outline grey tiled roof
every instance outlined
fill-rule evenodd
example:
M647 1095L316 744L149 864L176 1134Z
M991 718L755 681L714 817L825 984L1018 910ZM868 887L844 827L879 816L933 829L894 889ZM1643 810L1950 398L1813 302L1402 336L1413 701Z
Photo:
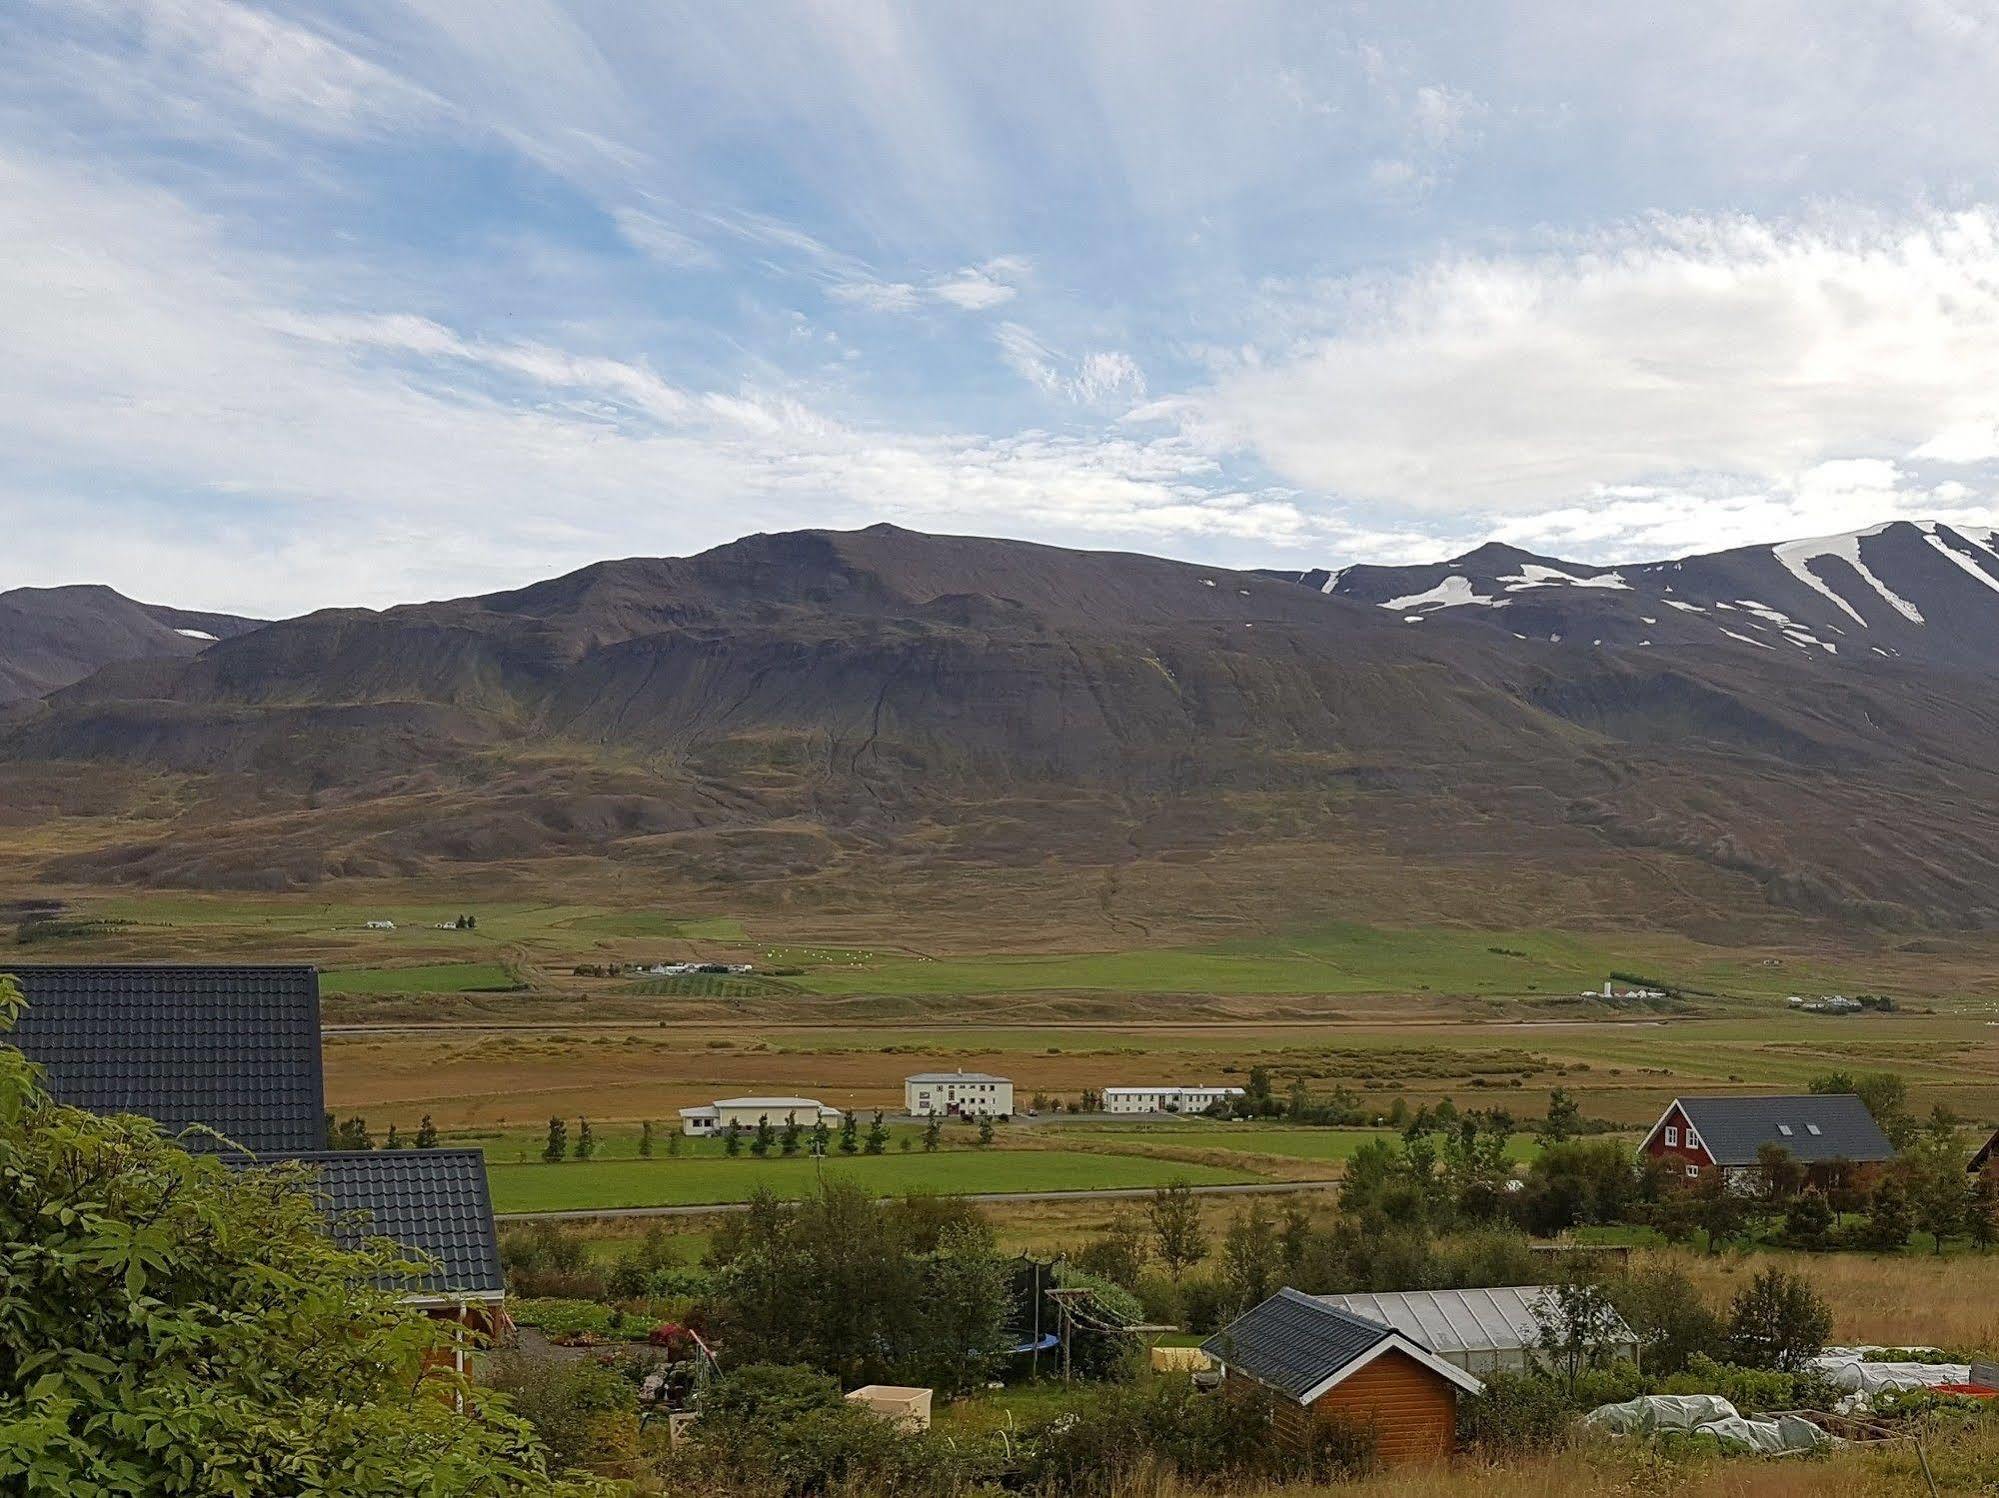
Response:
M1843 1159L1860 1163L1892 1159L1896 1152L1859 1097L1849 1094L1808 1095L1684 1097L1677 1100L1715 1163L1725 1166L1754 1165L1759 1147L1770 1142L1788 1149L1796 1160L1807 1163Z
M352 1247L369 1238L387 1238L436 1262L435 1270L419 1278L388 1286L416 1296L494 1296L505 1290L482 1150L470 1148L308 1152L289 1157L309 1166L336 1242Z
M1223 1364L1297 1400L1392 1334L1391 1328L1333 1307L1293 1289L1284 1287L1201 1344L1204 1350Z
M50 1091L60 1101L100 1114L130 1113L149 1117L173 1135L197 1123L213 1129L256 1154L313 1149L324 1143L317 970L309 966L61 965L9 964L0 959L0 971L17 976L30 1005L13 1031L0 1036L43 1066ZM205 1147L199 1136L183 1141L191 1148Z

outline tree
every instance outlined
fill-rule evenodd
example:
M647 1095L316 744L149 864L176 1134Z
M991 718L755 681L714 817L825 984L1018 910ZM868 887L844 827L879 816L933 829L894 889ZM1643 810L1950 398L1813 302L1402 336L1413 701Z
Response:
M1933 1252L1941 1256L1946 1240L1964 1231L1969 1205L1971 1181L1963 1167L1963 1155L1957 1140L1955 1124L1947 1115L1940 1114L1932 1119L1915 1143L1905 1152L1902 1162L1914 1225L1932 1236Z
M1640 1339L1646 1373L1669 1375L1683 1370L1696 1354L1717 1357L1722 1354L1723 1323L1687 1275L1672 1268L1633 1269L1611 1281L1606 1287L1623 1319Z
M940 1119L934 1111L928 1118L923 1134L923 1149L927 1152L935 1152L939 1146L942 1132Z
M724 1132L725 1155L733 1159L739 1157L742 1147L740 1126L732 1120Z
M1287 1283L1295 1284L1304 1277L1302 1272L1312 1248L1314 1236L1310 1214L1300 1202L1286 1201L1282 1211L1279 1233L1280 1251Z
M1967 1198L1965 1228L1974 1246L1981 1251L1989 1251L1999 1239L1999 1175L1989 1168L1974 1176Z
M767 1157L775 1138L774 1130L767 1114L760 1116L750 1145L751 1153L760 1159Z
M990 1116L982 1113L979 1117L977 1141L980 1146L989 1146L994 1142L995 1136L994 1124Z
M669 1128L666 1136L667 1144L667 1152L670 1157L676 1157L681 1154L683 1146L683 1131L679 1128Z
M1264 1301L1278 1286L1282 1268L1282 1254L1276 1224L1261 1202L1253 1202L1249 1207L1236 1213L1224 1235L1221 1258L1222 1279L1236 1314Z
M1551 1090L1547 1112L1542 1131L1547 1140L1558 1142L1574 1137L1580 1132L1581 1116L1579 1105L1564 1088L1558 1087Z
M967 1202L935 1197L880 1204L856 1181L830 1179L802 1201L787 1204L765 1190L715 1231L708 1260L714 1283L713 1313L734 1365L756 1362L802 1364L839 1377L843 1385L889 1382L925 1385L949 1394L984 1383L1007 1346L1008 1276L989 1225Z
M1898 1179L1892 1175L1883 1177L1876 1187L1870 1200L1865 1236L1868 1246L1880 1251L1897 1251L1906 1245L1912 1228L1912 1215L1907 1193Z
M884 1122L883 1113L876 1109L866 1139L864 1152L870 1155L880 1155L884 1153L889 1134Z
M578 1160L589 1160L594 1155L595 1143L593 1130L587 1118L579 1118L579 1127L573 1150L574 1158Z
M1538 1326L1537 1347L1547 1356L1553 1370L1572 1398L1582 1371L1607 1364L1624 1326L1605 1288L1583 1277L1569 1277L1548 1286L1537 1304L1535 1313Z
M436 1149L439 1145L439 1134L430 1114L425 1114L421 1117L418 1130L415 1137L415 1147L419 1149Z
M1135 1290L1147 1259L1146 1226L1134 1212L1118 1211L1100 1233L1071 1257L1077 1268L1129 1290Z
M831 1139L831 1133L822 1116L815 1123L810 1135L810 1153L815 1157L823 1157L827 1153Z
M550 1163L558 1163L567 1157L567 1134L566 1125L560 1117L550 1117L545 1145L542 1154L543 1160Z
M536 1495L587 1491L552 1482L526 1424L449 1370L450 1332L376 1287L410 1271L392 1251L340 1249L326 1233L308 1170L295 1166L239 1170L178 1148L143 1119L98 1117L54 1103L18 1050L0 1045L0 1304L0 1491L45 1493L281 1493ZM0 1027L11 1024L20 995L0 979Z
M1704 1171L1688 1193L1693 1211L1693 1222L1705 1233L1709 1254L1718 1253L1725 1242L1741 1235L1748 1224L1748 1208L1743 1196L1733 1189L1725 1171L1719 1167L1712 1167Z
M839 1149L841 1153L851 1156L857 1153L859 1147L857 1135L857 1119L855 1113L850 1110L843 1115L840 1128Z
M637 1148L638 1158L651 1159L654 1151L654 1125L651 1120L642 1121Z
M357 1151L374 1149L375 1143L363 1116L354 1115L343 1121L336 1131L334 1147L343 1150Z
M1816 1187L1808 1187L1790 1202L1785 1214L1785 1236L1791 1242L1803 1247L1816 1249L1824 1247L1836 1220L1836 1216L1830 1203Z
M1899 1150L1911 1143L1917 1132L1916 1120L1908 1105L1906 1083L1894 1073L1879 1072L1856 1075L1843 1071L1835 1071L1812 1079L1807 1085L1810 1093L1822 1095L1852 1094L1859 1097L1876 1123Z
M788 1116L779 1141L781 1154L785 1156L793 1156L799 1151L802 1135L802 1127L794 1114Z
M1757 1273L1751 1284L1738 1293L1732 1304L1726 1342L1731 1359L1746 1366L1799 1373L1822 1352L1832 1326L1831 1310L1803 1279L1774 1268Z
M385 1140L385 1148L389 1150L399 1150L405 1147L396 1124L392 1122Z
M1763 1204L1773 1210L1780 1210L1794 1198L1805 1182L1805 1171L1786 1145L1767 1140L1757 1148L1758 1183Z
M1170 1275L1177 1282L1188 1268L1204 1259L1208 1252L1208 1240L1200 1220L1199 1202L1185 1180L1177 1180L1153 1192L1148 1211L1160 1260L1167 1266Z

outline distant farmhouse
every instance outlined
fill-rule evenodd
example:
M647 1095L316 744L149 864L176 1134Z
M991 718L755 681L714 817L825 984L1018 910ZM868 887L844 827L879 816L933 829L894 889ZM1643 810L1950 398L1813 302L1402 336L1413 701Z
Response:
M1759 1170L1758 1151L1771 1144L1785 1149L1815 1183L1829 1179L1837 1163L1873 1168L1894 1159L1896 1151L1859 1097L1849 1094L1677 1098L1670 1104L1640 1146L1643 1154L1680 1165L1685 1176L1695 1178L1712 1169L1731 1177Z
M905 1112L923 1118L929 1115L1008 1118L1014 1114L1014 1085L1009 1079L991 1074L958 1071L922 1073L905 1078Z
M1219 1101L1232 1101L1245 1095L1242 1087L1196 1086L1153 1086L1149 1087L1110 1087L1103 1090L1104 1110L1112 1114L1134 1114L1164 1112L1186 1114L1200 1114Z
M483 1156L477 1149L326 1151L317 972L311 966L13 965L29 1006L5 1040L41 1066L52 1097L97 1114L133 1114L150 1119L186 1149L218 1153L229 1165L247 1169L293 1161L309 1167L314 1191L336 1242L389 1238L433 1266L415 1279L388 1286L435 1317L489 1333L504 1325L504 1288Z
M694 1137L710 1137L724 1132L733 1125L740 1129L754 1129L766 1122L778 1129L795 1122L803 1127L814 1127L824 1121L830 1128L843 1122L842 1112L809 1098L749 1096L716 1100L712 1103L678 1110L683 1134Z

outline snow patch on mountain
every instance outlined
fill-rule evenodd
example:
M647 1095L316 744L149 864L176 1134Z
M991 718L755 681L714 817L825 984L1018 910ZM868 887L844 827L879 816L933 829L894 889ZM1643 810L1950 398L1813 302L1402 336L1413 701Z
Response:
M1950 561L1986 587L1999 591L1999 579L1979 566L1969 557L1949 545L1937 534L1939 527L1935 522L1919 522L1918 526L1929 545ZM1952 535L1957 535L1968 544L1990 555L1999 563L1999 553L1960 532L1953 531Z
M1383 610L1400 611L1422 607L1451 607L1469 605L1504 607L1508 601L1497 597L1480 595L1467 577L1452 574L1428 590L1384 602L1379 605Z
M208 642L216 642L219 637L209 632L192 628L176 628L173 633L192 639Z
M1845 562L1888 603L1913 623L1925 624L1924 617L1917 607L1898 594L1873 572L1861 558L1861 542L1885 531L1889 527L1885 524L1840 535L1778 544L1772 548L1772 555L1797 579L1835 604L1866 628L1868 622L1821 577L1810 569L1809 562L1830 556Z
M1627 590L1632 586L1617 571L1580 576L1539 563L1524 563L1519 573L1502 576L1497 579L1510 592L1543 587L1562 586Z

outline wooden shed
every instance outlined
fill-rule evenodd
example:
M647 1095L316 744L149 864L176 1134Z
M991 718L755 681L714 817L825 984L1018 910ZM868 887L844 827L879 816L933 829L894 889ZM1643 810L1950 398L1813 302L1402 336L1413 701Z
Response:
M1480 1381L1400 1330L1338 1309L1288 1287L1256 1306L1202 1345L1223 1366L1230 1381L1246 1381L1269 1391L1275 1398L1274 1424L1280 1437L1303 1445L1317 1420L1335 1420L1372 1433L1378 1458L1385 1464L1445 1460L1454 1450L1458 1394L1482 1392Z

